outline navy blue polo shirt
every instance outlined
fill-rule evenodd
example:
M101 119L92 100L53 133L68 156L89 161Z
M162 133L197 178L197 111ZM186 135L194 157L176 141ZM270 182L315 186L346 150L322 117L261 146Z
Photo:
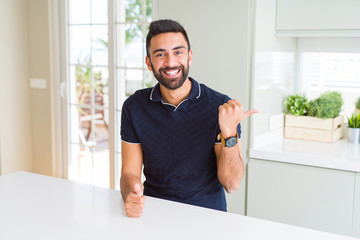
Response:
M144 195L200 206L219 210L226 211L226 202L224 190L217 177L217 163L213 145L221 142L216 138L220 131L218 120L218 107L229 100L230 98L205 86L190 78L192 82L192 88L189 96L176 107L164 102L161 96L159 84L152 88L143 89L137 91L125 101L122 109L121 126L121 139L126 142L136 144L141 144L143 151L144 174L146 178L144 185ZM238 130L239 137L241 132L239 123Z

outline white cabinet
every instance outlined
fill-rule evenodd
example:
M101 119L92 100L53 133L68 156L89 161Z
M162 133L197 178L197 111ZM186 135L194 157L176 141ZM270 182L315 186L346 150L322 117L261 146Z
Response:
M2 174L2 159L1 146L2 148L1 141L1 125L0 127L0 177Z
M353 215L358 214L357 224L360 228L360 218L359 208L360 202L359 189L360 180L357 176L357 199L354 194L356 173L354 172L343 171L292 164L260 160L251 159L248 164L248 183L247 206L247 215L250 216L314 229L346 235L353 235ZM353 209L357 204L357 213ZM354 201L359 202L354 205Z
M360 173L357 173L356 177L355 188L355 199L354 208L353 227L353 236L356 237L360 238Z
M278 35L285 35L298 37L305 36L360 36L360 1L356 0L300 0L277 0L276 13L276 31Z

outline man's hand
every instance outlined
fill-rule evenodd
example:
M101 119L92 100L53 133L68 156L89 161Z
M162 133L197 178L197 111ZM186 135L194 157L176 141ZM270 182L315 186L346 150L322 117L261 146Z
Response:
M251 115L258 112L258 110L254 109L244 112L243 107L239 101L235 99L234 100L230 100L222 105L219 106L219 124L221 131L223 137L225 138L233 136L235 136L237 132L236 130L239 123Z
M132 192L128 194L125 201L124 200L125 210L128 217L135 217L137 218L141 216L143 212L145 200L145 198L142 194L142 192L140 186L137 184L135 184Z

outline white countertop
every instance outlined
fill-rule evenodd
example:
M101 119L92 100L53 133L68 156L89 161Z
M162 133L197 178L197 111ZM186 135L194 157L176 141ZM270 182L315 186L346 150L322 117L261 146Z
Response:
M342 170L356 172L360 172L360 144L353 144L348 142L346 138L345 138L334 143L327 143L287 139L282 137L282 131L281 129L277 131L271 132L257 138L254 147L250 148L249 154L250 158L254 158L258 159L267 160L311 166Z
M40 175L24 172L18 172L0 177L0 239L8 240L17 239L38 240L47 239L75 240L108 239L133 239L140 240L179 239L183 240L200 239L239 239L246 240L251 239L258 240L262 239L291 240L301 239L334 240L356 239L349 237L343 236L243 216L152 198L147 196L143 216L137 220L125 216L123 205L119 191L107 189Z

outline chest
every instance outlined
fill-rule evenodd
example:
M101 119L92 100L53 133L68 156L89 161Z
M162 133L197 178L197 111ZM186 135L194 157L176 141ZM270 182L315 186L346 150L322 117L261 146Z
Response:
M149 141L160 141L160 143L166 141L176 141L176 140L189 142L190 141L197 141L210 139L214 140L216 136L216 132L218 124L218 107L211 107L207 105L190 102L185 102L174 111L175 108L161 103L155 104L150 108L144 110L139 114L142 121L137 123L135 127L137 134L142 144Z

